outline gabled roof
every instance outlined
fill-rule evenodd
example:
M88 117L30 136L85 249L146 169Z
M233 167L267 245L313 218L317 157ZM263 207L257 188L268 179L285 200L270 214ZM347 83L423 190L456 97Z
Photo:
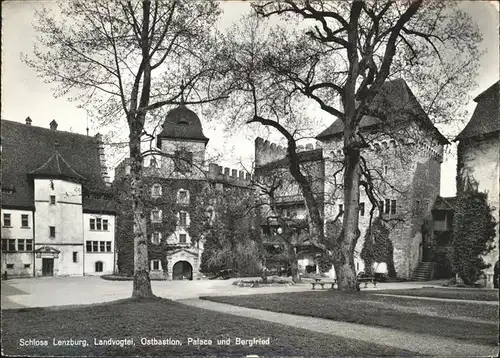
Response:
M375 128L379 125L386 123L390 126L407 124L410 120L414 120L425 128L429 129L436 137L441 144L449 144L449 142L432 123L404 79L397 79L384 83L380 91L373 100L368 109L371 115L367 115L363 116L360 122L360 127L366 129L371 128ZM341 136L344 129L344 124L340 119L336 119L331 125L316 136L316 139L323 141L333 137Z
M499 82L496 82L473 100L478 103L469 122L459 135L455 139L455 141L481 136L493 134L500 131L500 107Z
M56 152L43 164L38 168L31 172L29 174L35 177L45 177L56 178L69 179L86 180L86 178L81 175L74 170L60 154L56 149Z
M2 193L2 207L34 208L33 184L32 175L41 175L46 176L57 174L69 177L77 181L81 181L85 178L84 186L93 188L97 191L107 189L101 175L101 165L99 155L99 143L97 138L84 135L34 126L6 120L1 120L1 137L2 153L1 151L2 188L13 188L9 193ZM56 141L58 143L57 154L53 152Z
M445 197L437 196L437 197L433 206L432 210L437 210L454 211L456 206L456 202L457 198L455 197Z

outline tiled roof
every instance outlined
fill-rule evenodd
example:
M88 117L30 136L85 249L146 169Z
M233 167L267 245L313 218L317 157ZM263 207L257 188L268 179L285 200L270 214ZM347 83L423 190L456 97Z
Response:
M34 208L33 183L31 175L58 176L65 176L83 183L85 187L91 187L95 190L106 189L101 176L101 166L98 149L98 142L96 138L74 133L43 128L6 120L1 120L1 150L2 188L12 188L9 193L2 195L2 206ZM55 153L54 146L57 142L57 153Z
M474 99L478 103L469 122L459 135L456 137L455 141L494 133L500 131L500 106L499 102L500 98L499 91L499 82L498 81Z
M204 135L200 119L196 113L189 109L185 105L181 105L169 111L165 118L162 130L158 137L159 138L186 139L203 141L207 143L209 139Z
M319 161L323 159L323 151L320 147L320 149L315 149L296 153L298 154L299 162L304 163L304 162ZM256 168L256 170L268 170L283 167L289 164L289 160L288 156L284 157L284 158L271 162L265 164Z
M449 144L448 140L443 136L430 120L414 95L406 83L403 79L396 79L385 83L369 107L368 111L372 115L367 115L363 116L360 123L360 127L368 129L387 122L391 125L407 123L411 119L415 119L426 128L431 130L442 144ZM343 123L340 119L336 119L329 127L315 137L319 140L325 140L331 137L339 136L343 133L344 127Z
M56 149L56 152L50 157L48 161L38 168L33 171L28 173L35 177L40 177L65 178L81 180L87 180L83 176L76 172L64 159Z

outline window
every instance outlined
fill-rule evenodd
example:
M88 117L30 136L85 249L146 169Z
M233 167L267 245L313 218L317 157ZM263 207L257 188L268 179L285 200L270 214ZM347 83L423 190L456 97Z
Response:
M187 235L185 234L180 234L179 237L179 242L182 243L186 243L187 241Z
M390 199L385 199L385 213L388 214L390 213Z
M187 224L187 213L182 211L179 214L179 225L184 226L188 225Z
M16 240L14 239L8 239L8 250L6 251L16 251Z
M387 175L388 173L388 167L386 164L384 167L384 174Z
M180 150L182 151L175 151L174 155L175 157L174 159L175 171L182 173L191 172L191 168L193 160L193 153L185 150Z
M78 252L73 252L73 261L74 263L78 263Z
M189 191L182 189L178 191L177 203L182 204L189 204Z
M153 198L157 198L161 197L162 193L162 189L161 185L157 184L154 184L151 189L151 195Z
M418 212L420 211L420 200L416 200L416 205L415 209L417 213Z
M92 252L98 252L98 241L92 241Z
M4 213L3 218L3 226L6 227L11 227L11 214Z
M160 270L160 260L152 260L152 270Z
M107 231L108 229L108 221L107 219L95 218L91 218L90 221L90 230L95 231L93 230L103 231L101 230Z
M33 249L33 239L26 239L26 251L32 251Z
M340 216L341 215L344 213L344 209L343 204L339 204L338 207Z
M106 243L106 252L110 252L112 251L111 248L111 243L112 242L108 241Z
M102 261L99 261L95 262L95 272L103 272L103 263Z
M29 227L29 216L26 214L22 214L21 217L21 225L24 229L25 228Z
M24 264L24 268L27 269L25 268L30 268L31 266L31 264Z
M154 232L152 236L152 242L155 244L159 244L160 242L160 233L158 232Z
M151 221L156 222L161 222L161 211L156 209L151 211Z
M55 238L56 235L55 226L49 226L49 237L51 238Z
M25 251L25 239L18 239L18 251Z
M365 204L366 203L363 202L359 203L359 214L362 216L364 216L365 212Z
M105 243L104 241L101 241L99 242L100 252L105 252Z
M92 252L92 241L86 241L86 251L88 252Z
M384 211L384 201L379 201L379 208L381 215Z
M395 214L396 212L396 200L391 200L391 214Z
M6 267L7 265L7 269L13 269L14 268L14 264L7 264Z
M56 203L56 197L53 195L51 195L50 198L50 205L55 205Z

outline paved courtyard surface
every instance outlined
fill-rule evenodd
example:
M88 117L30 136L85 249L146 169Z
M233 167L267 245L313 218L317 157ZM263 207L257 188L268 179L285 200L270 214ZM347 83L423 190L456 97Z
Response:
M330 334L338 337L349 338L367 342L373 342L426 355L455 357L460 356L472 357L497 356L498 347L469 343L446 338L414 333L404 332L392 329L345 322L334 321L326 319L288 314L248 308L219 303L195 298L179 301L182 303L191 306L239 316L252 318L281 324L293 327L305 329L316 332Z
M61 277L14 279L1 282L1 309L28 307L43 307L69 305L92 304L113 301L130 297L132 290L132 281L112 281L104 280L99 277L86 276L82 277ZM237 279L223 280L170 281L152 281L153 293L157 296L174 300L188 299L214 295L222 296L233 295L263 294L281 292L311 291L311 285L306 281L301 284L290 286L260 287L256 288L246 287L239 287L231 283ZM415 288L441 285L442 281L430 281L426 282L384 283L377 284L377 288L370 287L362 290L396 289Z

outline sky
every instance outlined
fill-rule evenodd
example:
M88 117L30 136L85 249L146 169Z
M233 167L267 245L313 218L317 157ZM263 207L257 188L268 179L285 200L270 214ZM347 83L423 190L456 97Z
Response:
M77 104L62 98L55 98L52 93L52 86L45 83L37 77L35 72L20 60L21 53L30 54L36 39L36 33L32 25L35 10L43 6L56 7L55 1L2 1L2 8L1 119L23 122L29 115L35 126L48 127L53 118L58 122L60 130L84 134L88 125L90 135L94 135L101 130L97 127L93 127L84 110L77 108ZM499 79L499 50L498 1L460 1L460 7L469 14L479 26L485 40L481 45L486 52L480 59L480 69L476 81L478 85L470 94L472 99ZM219 153L219 164L236 168L240 161L248 164L253 158L254 149L253 138L245 132L243 126L229 134L224 132L215 121L207 121L201 118L206 136L211 138L207 148L209 153ZM448 148L442 168L441 183L441 196L451 196L455 194L456 157L454 144ZM219 30L229 26L249 10L248 3L237 1L224 2L222 7L224 12L219 23ZM318 129L318 134L333 121L333 117L326 116L322 118L323 127ZM474 102L470 101L464 104L471 115L475 106ZM114 158L107 163L112 169L122 158Z

